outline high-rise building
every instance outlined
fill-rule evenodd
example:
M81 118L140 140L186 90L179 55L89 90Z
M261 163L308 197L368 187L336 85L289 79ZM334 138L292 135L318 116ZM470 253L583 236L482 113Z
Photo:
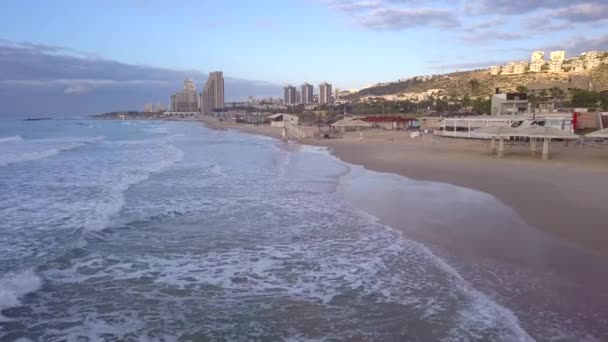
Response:
M219 71L209 73L208 79L202 92L201 91L200 104L200 109L203 114L208 114L212 112L217 109L222 109L225 107L224 92L224 83L223 72Z
M301 103L306 104L314 103L313 102L313 85L308 83L305 83L301 85Z
M301 92L300 90L296 90L296 103L302 103L301 98Z
M287 85L284 89L284 104L289 105L296 104L296 88L290 85Z
M322 104L328 104L332 103L332 85L325 82L324 82L319 85L320 90L319 95L319 103Z
M194 112L198 111L198 105L199 99L196 90L194 81L190 79L184 80L183 91L179 92L171 96L171 110L174 112Z

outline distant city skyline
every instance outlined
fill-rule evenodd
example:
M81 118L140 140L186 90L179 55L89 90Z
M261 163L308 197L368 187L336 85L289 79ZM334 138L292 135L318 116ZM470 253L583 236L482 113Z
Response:
M9 107L0 107L0 113L25 113L90 114L104 110L140 108L146 103L166 101L161 95L175 90L184 79L190 77L198 82L205 81L207 72L223 69L226 80L226 101L242 100L249 96L280 96L284 84L309 82L315 85L329 79L335 88L350 89L416 76L482 68L519 60L528 60L532 50L564 50L570 56L586 51L608 50L608 32L602 29L608 21L608 3L603 0L542 1L538 0L438 0L426 1L366 0L312 0L239 2L237 7L228 2L208 1L184 2L177 6L160 0L87 2L62 0L31 5L15 0L3 1L3 19L0 24L0 102L13 101ZM312 38L303 44L296 44L292 38L304 32ZM42 103L26 102L33 95Z

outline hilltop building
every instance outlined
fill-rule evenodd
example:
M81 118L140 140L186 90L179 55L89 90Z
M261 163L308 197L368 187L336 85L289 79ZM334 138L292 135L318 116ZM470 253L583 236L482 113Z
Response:
M559 59L551 59L553 60L549 61L549 72L555 73L559 73L563 71L562 67L563 65L563 60Z
M537 62L539 61L544 62L544 58L545 52L543 51L537 50L539 51L534 51L531 57L531 63Z
M566 56L566 55L565 51L552 51L550 55L551 62L552 61L559 61L563 62L565 60Z
M491 66L490 69L490 74L494 76L499 75L501 71L501 67L499 66Z
M530 64L529 71L534 72L541 72L543 67L545 63L544 60L536 60Z
M585 67L585 61L581 58L576 58L571 62L572 70L572 71L577 72L579 72L584 71Z
M183 86L183 91L176 93L171 96L171 111L180 113L189 112L198 112L199 102L198 94L197 94L194 81L190 79L185 79Z
M508 75L513 74L515 66L515 63L513 62L508 62L502 69L502 70L501 74L506 75Z
M513 72L513 74L521 74L525 73L528 69L529 67L529 63L526 61L522 61L514 65Z
M201 98L200 109L203 114L208 114L212 112L217 109L222 109L225 107L224 92L224 83L223 72L219 71L209 73L208 79L202 92L201 93Z
M332 103L332 85L327 83L328 82L324 82L319 85L320 90L319 95L319 103L322 104L328 104Z
M588 68L594 68L600 65L601 63L600 53L597 51L592 51L581 54L581 57L584 58L585 62L585 67Z
M296 88L290 85L287 85L284 89L284 104L288 105L292 105L297 103L297 99Z

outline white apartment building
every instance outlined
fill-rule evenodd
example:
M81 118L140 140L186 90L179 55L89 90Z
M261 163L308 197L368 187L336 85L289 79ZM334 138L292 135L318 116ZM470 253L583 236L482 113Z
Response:
M320 90L319 95L319 103L322 104L328 104L332 103L332 85L327 83L328 82L324 82L319 85Z
M528 69L529 67L529 63L526 61L522 61L516 64L515 65L513 69L513 74L521 74L525 73Z
M549 72L556 73L560 73L564 70L562 68L563 64L563 60L559 59L551 59L553 60L549 61Z
M543 65L545 64L544 60L536 60L530 64L529 70L532 72L541 72L542 70Z
M287 85L284 89L284 104L288 105L292 105L297 103L297 92L295 87L290 85Z
M550 55L551 62L556 60L564 62L563 61L565 60L566 56L566 55L565 51L552 51Z
M171 111L176 113L189 112L197 112L199 107L199 98L195 86L194 81L190 79L185 79L183 86L183 91L175 94L171 96Z
M531 59L531 63L533 63L539 61L544 61L544 57L545 53L544 51L537 50L532 53Z
M200 109L202 113L207 114L212 113L216 109L222 109L225 107L224 90L224 83L223 72L219 71L215 71L210 73L204 88L200 95Z
M515 64L514 62L508 62L502 69L502 70L501 74L506 75L513 74L514 70Z

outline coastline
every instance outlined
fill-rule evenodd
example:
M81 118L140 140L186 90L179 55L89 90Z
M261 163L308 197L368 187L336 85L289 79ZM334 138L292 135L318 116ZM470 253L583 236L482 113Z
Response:
M530 225L544 232L581 246L604 257L608 257L608 232L606 221L605 205L608 201L608 149L593 151L591 156L583 155L573 145L567 148L553 147L555 159L545 162L530 157L527 151L509 151L505 159L498 159L490 155L485 143L456 141L447 138L437 139L429 135L417 140L411 139L402 133L389 131L378 134L366 133L362 141L357 134L348 135L341 139L309 139L299 143L303 144L330 147L334 155L345 162L362 166L369 170L396 174L415 180L440 182L477 190L491 195L515 210ZM225 124L210 117L201 121L211 129L235 129L246 133L263 135L279 139L281 130L264 125ZM311 133L317 127L303 127Z

